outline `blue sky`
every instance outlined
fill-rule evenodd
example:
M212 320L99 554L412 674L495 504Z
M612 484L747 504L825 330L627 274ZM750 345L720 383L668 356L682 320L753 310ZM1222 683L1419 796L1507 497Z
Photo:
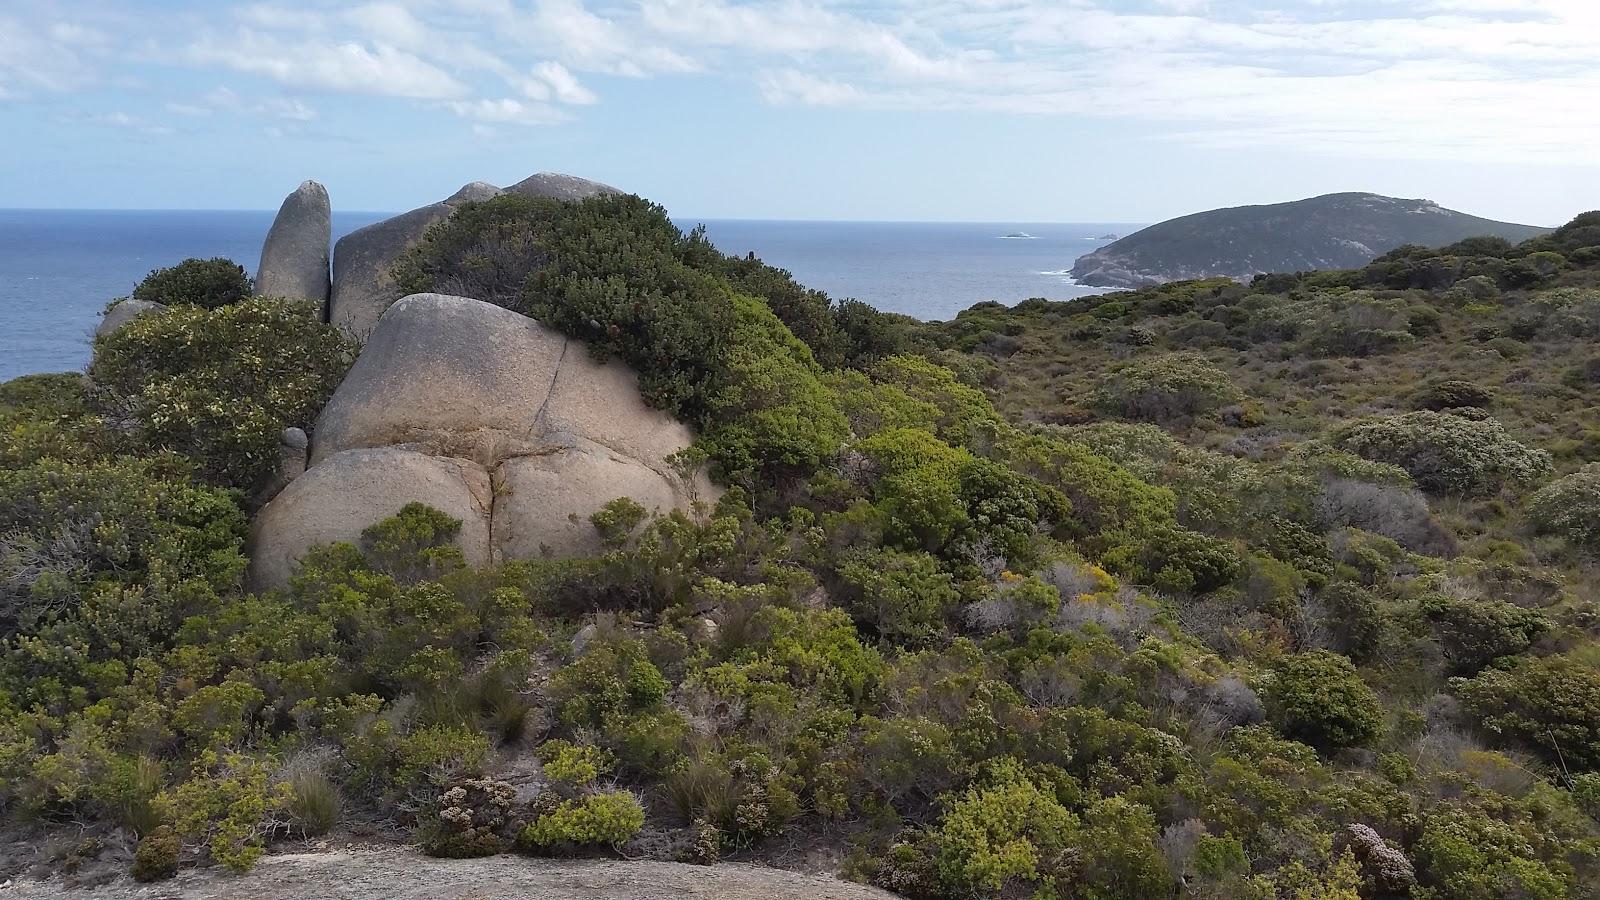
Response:
M677 215L706 217L1145 222L1212 207L1359 189L1426 199L1492 217L1552 225L1600 204L1600 0L531 0L265 0L0 0L0 207L165 208L272 208L305 177L327 183L338 209L394 211L437 199L474 179L506 184L545 169L593 177L662 202Z

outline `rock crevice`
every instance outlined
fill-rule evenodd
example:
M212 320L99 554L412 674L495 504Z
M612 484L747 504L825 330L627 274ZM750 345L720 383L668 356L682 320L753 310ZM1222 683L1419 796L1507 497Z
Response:
M313 428L308 469L259 512L254 526L251 549L253 586L261 590L286 583L298 559L314 544L358 540L362 530L416 500L464 521L458 544L471 565L537 557L587 555L603 549L589 517L610 500L625 496L656 512L689 507L695 498L712 496L712 485L698 474L686 483L669 461L694 438L687 426L643 403L634 373L615 360L599 362L581 344L525 316L473 299L434 294L409 295L390 307Z

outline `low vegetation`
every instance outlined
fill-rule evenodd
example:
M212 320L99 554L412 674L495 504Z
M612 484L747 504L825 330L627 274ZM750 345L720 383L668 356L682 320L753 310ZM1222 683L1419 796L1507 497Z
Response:
M1600 879L1600 609L1591 598L1595 578L1593 350L1573 329L1600 303L1600 219L1592 215L1519 247L1494 241L1392 253L1361 271L1180 284L1059 304L979 305L951 322L917 325L829 299L754 260L727 259L636 197L562 203L506 198L463 207L399 266L406 285L465 293L533 314L638 368L649 400L692 421L729 489L714 506L654 518L621 497L592 519L609 550L598 558L465 567L452 518L414 503L350 543L317 548L283 591L242 591L248 496L274 429L311 422L352 349L293 304L243 299L152 314L102 341L90 376L30 376L0 386L0 812L56 869L109 859L150 880L199 861L244 869L275 843L353 828L408 837L438 856L617 853L706 863L826 849L854 876L912 897L1589 898Z

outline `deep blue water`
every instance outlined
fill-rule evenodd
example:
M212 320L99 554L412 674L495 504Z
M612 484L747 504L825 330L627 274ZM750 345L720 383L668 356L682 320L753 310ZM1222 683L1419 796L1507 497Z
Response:
M839 297L854 297L882 309L929 319L947 319L975 303L989 299L1012 304L1031 297L1066 299L1095 292L1072 283L1064 274L1078 256L1103 244L1098 235L1128 233L1134 226L1106 224L1008 224L800 222L708 220L708 235L726 253L754 252L769 263L791 270L801 282ZM27 373L78 370L88 362L90 336L107 301L125 295L148 271L191 257L230 257L253 271L273 213L265 211L68 211L0 210L0 381ZM335 238L386 216L381 213L334 213ZM1012 232L1027 232L1033 239L1005 239Z

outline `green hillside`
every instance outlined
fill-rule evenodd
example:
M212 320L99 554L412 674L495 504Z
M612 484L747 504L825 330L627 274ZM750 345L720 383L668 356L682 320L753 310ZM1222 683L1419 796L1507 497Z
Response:
M1490 220L1446 209L1427 200L1408 200L1367 193L1338 193L1285 203L1217 209L1176 218L1144 228L1078 259L1071 271L1074 278L1087 285L1132 288L1180 280L1219 277L1247 279L1259 273L1345 269L1364 266L1375 257L1404 245L1441 246L1477 236L1522 242L1549 229Z
M1594 898L1600 881L1600 526L1600 212L1528 241L1399 248L1360 270L1178 284L1063 303L981 304L950 322L921 324L830 299L753 260L728 258L639 198L607 196L576 203L508 197L462 206L394 271L408 291L471 283L479 297L533 316L637 368L646 398L697 427L697 453L728 489L713 507L655 518L620 497L591 521L610 549L599 558L523 561L472 571L449 541L461 523L419 504L307 559L288 589L252 596L241 589L250 498L281 428L311 424L355 350L301 305L204 291L99 340L89 376L30 376L0 386L0 807L10 839L7 870L122 871L159 879L180 865L250 866L261 853L319 836L414 841L437 856L617 854L708 863L734 859L837 871L910 897L1229 898Z

